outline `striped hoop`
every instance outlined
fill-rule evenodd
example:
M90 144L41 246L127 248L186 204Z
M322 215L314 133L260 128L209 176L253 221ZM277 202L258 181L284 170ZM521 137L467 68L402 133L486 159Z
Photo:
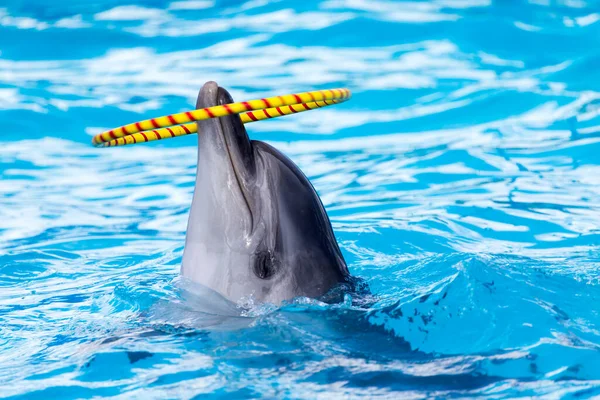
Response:
M350 90L343 88L307 92L260 99L215 106L151 119L133 123L100 133L93 138L92 143L99 147L109 147L140 143L197 133L197 121L237 114L240 114L242 123L246 123L279 117L285 115L301 112L347 101L351 96Z

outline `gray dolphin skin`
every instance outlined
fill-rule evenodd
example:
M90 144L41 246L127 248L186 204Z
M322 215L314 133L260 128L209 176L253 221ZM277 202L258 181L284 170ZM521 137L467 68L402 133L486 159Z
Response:
M336 240L328 217L317 193L306 177L294 163L275 148L261 141L251 141L238 115L198 121L198 159L195 189L189 217L181 272L184 277L208 287L232 301L251 298L256 301L279 304L283 301L302 296L317 298L325 294L335 285L349 281L349 272ZM214 82L207 82L199 92L196 108L202 108L234 102L229 93Z

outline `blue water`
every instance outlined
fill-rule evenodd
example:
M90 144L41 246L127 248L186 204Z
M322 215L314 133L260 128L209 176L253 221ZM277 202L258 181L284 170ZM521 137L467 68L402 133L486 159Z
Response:
M0 396L14 398L190 398L194 397L339 398L513 397L584 398L600 395L600 3L586 0L535 0L525 1L441 0L432 3L377 0L281 1L98 1L2 0L0 12ZM90 146L91 135L120 124L190 109L200 86L211 78L230 90L236 100L333 87L350 87L355 97L343 105L247 126L252 138L269 141L290 156L310 178L321 196L352 274L366 280L371 291L332 305L302 298L280 308L246 301L222 312L202 309L203 298L178 277L195 174L195 136L115 149L96 149Z

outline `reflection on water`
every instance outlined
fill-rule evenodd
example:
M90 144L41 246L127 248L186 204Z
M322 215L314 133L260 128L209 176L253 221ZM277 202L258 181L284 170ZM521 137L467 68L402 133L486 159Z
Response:
M411 397L477 395L490 396L592 395L598 393L600 331L598 265L600 112L600 5L579 0L511 2L441 0L427 3L355 0L313 2L219 1L56 2L10 0L0 7L0 176L0 383L6 395L76 398L98 396L187 397L202 393L234 397L396 396ZM235 100L347 85L354 98L343 105L247 126L253 138L270 142L297 162L320 193L352 273L368 281L374 302L332 305L301 299L278 310L252 304L250 316L238 316L236 306L191 300L177 279L195 173L195 136L118 149L94 149L89 144L92 134L119 124L189 109L201 85L211 78L230 90ZM210 314L203 307L228 310Z

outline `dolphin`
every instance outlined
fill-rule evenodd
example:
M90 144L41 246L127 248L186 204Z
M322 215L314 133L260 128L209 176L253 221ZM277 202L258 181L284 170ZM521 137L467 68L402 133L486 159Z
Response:
M234 302L249 300L264 303L280 304L296 297L321 298L337 285L351 284L349 272L336 240L328 217L317 193L305 175L290 159L269 144L250 139L238 115L198 121L198 157L195 187L188 222L181 272L184 277L211 289ZM225 89L210 80L199 91L196 109L231 103L233 99Z

